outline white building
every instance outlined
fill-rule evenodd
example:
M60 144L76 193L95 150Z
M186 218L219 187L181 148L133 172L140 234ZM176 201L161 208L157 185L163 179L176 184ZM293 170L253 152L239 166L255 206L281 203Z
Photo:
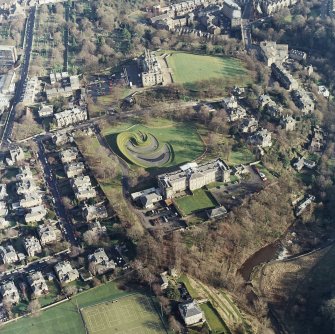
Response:
M12 304L16 304L19 302L20 298L19 293L13 281L9 281L7 282L3 282L0 286L0 292L2 296L3 300L5 300Z
M193 302L180 303L178 307L181 315L186 325L188 326L203 322L205 321L205 317L201 309L195 300L191 301Z
M23 243L25 248L28 255L28 256L33 257L35 256L35 254L43 252L40 244L37 238L33 236L31 236L29 237L24 238Z
M29 273L28 278L28 282L31 288L32 292L35 297L37 297L48 294L49 290L45 280L41 272L39 271L35 271L37 272L33 272Z
M57 276L60 282L63 283L68 283L78 279L79 275L79 273L77 269L72 268L72 267L69 261L64 261L56 264L54 268Z

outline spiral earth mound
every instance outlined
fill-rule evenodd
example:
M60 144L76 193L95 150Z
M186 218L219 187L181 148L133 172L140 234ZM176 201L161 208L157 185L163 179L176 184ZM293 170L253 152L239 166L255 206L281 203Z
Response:
M155 136L150 133L146 133L141 131L133 132L126 132L128 131L117 134L117 145L120 151L124 156L128 160L133 163L137 165L145 168L154 167L161 167L169 163L172 157L172 152L170 144L159 142Z

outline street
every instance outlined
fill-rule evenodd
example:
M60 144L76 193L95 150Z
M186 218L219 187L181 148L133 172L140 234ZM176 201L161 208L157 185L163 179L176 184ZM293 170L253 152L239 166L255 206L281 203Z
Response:
M27 80L33 40L34 23L35 19L36 7L32 7L28 16L26 26L25 36L24 53L21 60L20 75L20 79L16 85L15 92L10 109L5 122L1 136L0 146L6 146L11 135L13 128L13 124L15 116L15 106L21 101L21 97L24 93L25 87Z

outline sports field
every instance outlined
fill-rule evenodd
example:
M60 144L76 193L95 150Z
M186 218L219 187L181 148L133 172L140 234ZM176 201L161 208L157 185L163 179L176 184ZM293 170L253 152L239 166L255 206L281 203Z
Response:
M174 82L183 84L192 83L199 81L211 79L223 79L227 80L227 84L237 83L248 79L248 73L242 62L236 58L228 57L222 57L192 54L183 52L176 52L171 54L167 58L168 65L172 70Z
M0 333L3 334L85 334L84 324L78 311L77 307L82 308L98 303L112 300L116 298L120 298L129 294L129 292L118 289L116 282L110 282L95 288L91 289L86 292L81 293L74 297L73 297L71 301L67 301L41 312L40 316L22 318L7 325L0 326Z
M103 129L103 134L114 152L130 163L136 165L146 168L153 167L163 167L173 166L191 161L199 157L204 152L204 146L195 126L191 123L174 122L162 119L154 119L147 125L126 123L122 123L117 126L110 127ZM137 137L142 137L141 140L135 140Z
M81 311L87 329L89 334L99 333L100 334L107 334L111 333L116 334L155 334L166 333L166 332L150 298L141 294L135 294L121 299L110 302L102 303L92 306L84 308Z
M183 215L184 216L188 215L194 212L199 211L204 209L213 208L217 205L215 201L209 193L202 189L198 189L193 192L193 195L190 195L182 197L175 199L175 201L178 207Z

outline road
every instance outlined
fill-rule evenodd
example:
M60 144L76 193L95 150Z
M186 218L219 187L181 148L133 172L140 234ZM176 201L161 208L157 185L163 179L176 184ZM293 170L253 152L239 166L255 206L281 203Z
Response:
M16 85L15 92L3 129L3 131L1 135L0 146L4 146L8 144L8 140L11 136L15 115L15 106L19 103L24 92L28 76L29 66L32 48L34 27L35 17L36 11L36 7L31 7L29 13L26 24L25 38L24 49L24 53L22 57L20 71L20 79Z
M64 206L61 200L61 197L57 186L57 182L53 173L51 170L46 157L43 144L41 140L37 140L38 148L39 148L38 152L38 156L42 166L45 180L48 186L52 196L54 200L54 206L62 228L64 234L68 242L75 246L78 246L78 243L74 234L74 226L69 218Z

